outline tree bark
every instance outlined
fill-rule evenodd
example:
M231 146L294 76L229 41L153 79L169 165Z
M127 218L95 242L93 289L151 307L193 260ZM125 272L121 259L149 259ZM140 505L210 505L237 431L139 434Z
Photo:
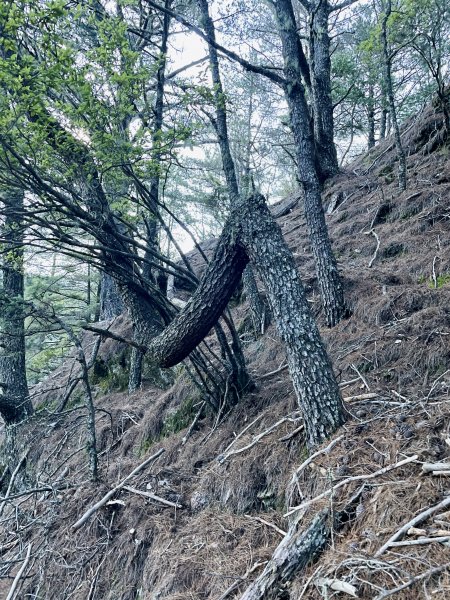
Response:
M149 350L162 366L172 366L183 360L207 334L222 313L232 294L249 259L258 272L266 287L278 332L286 346L289 368L299 406L304 415L308 446L312 447L322 442L345 422L346 415L339 389L318 329L310 311L292 254L284 241L280 228L275 222L261 195L255 195L234 208L225 226L213 260L209 265L196 291L186 306L150 346Z
M381 21L381 29L380 33L382 46L383 58L383 70L384 86L386 93L389 108L389 112L394 130L394 136L397 153L398 163L399 161L398 172L399 187L404 191L407 186L407 178L406 157L402 142L398 120L392 81L392 58L389 51L388 36L388 21L392 11L392 4L391 0L385 0L384 10Z
M317 278L327 324L331 328L348 315L348 309L345 303L342 284L327 229L321 197L321 188L316 169L314 137L311 125L309 112L305 97L305 92L301 79L301 70L298 59L299 53L299 43L291 0L275 0L274 5L281 37L284 61L284 72L286 81L285 92L289 107L291 124L296 146L299 179L303 187L305 196L305 215L316 266Z
M1 267L3 282L1 293L0 350L0 413L6 424L20 422L33 413L33 408L29 395L26 373L24 306L23 242L24 238L23 218L24 202L24 191L17 189L5 189L3 201L5 220L2 233L2 244Z
M101 275L100 294L100 310L99 319L100 321L111 320L123 313L124 307L120 293L113 278L103 271Z
M374 91L374 87L372 83L370 83L368 89L367 108L368 130L368 151L375 146L375 112Z
M314 0L309 11L309 26L310 66L314 124L314 133L317 159L319 167L321 180L325 180L337 174L339 170L336 148L334 142L334 127L333 106L331 90L331 74L330 41L328 30L328 23L330 8L328 0Z

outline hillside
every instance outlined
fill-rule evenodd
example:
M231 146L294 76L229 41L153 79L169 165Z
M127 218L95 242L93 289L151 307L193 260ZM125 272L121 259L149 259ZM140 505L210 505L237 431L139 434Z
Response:
M34 392L40 411L22 430L21 452L26 452L26 471L3 489L1 509L0 595L5 598L19 569L24 563L16 598L54 599L161 600L240 598L249 584L260 574L295 517L303 530L326 505L340 510L359 489L356 516L334 535L326 552L294 577L287 588L275 591L275 597L295 600L343 597L442 600L450 596L450 474L423 473L422 463L450 463L450 155L440 136L441 118L432 107L404 127L403 140L408 152L408 189L400 194L396 181L395 149L390 138L359 159L327 185L324 195L328 223L353 316L332 330L322 329L351 418L315 459L307 464L299 412L284 361L284 353L273 326L256 342L245 330L246 302L232 308L257 388L218 423L206 416L196 421L198 397L180 369L174 370L175 384L165 390L149 386L129 397L125 392L109 392L97 381L97 425L101 483L90 483L85 445L85 407L75 401L59 414L52 413L69 368L68 363ZM300 200L277 219L297 261L312 306L318 313L319 299ZM139 465L163 448L164 452L138 473L80 528L72 528L79 518ZM394 533L420 513L448 498L449 506L420 521L394 543L409 542L376 554ZM103 360L120 366L124 345L108 340L99 351ZM114 330L125 336L128 325L123 317L114 324ZM91 333L83 340L87 348L93 341ZM306 506L286 517L293 507Z

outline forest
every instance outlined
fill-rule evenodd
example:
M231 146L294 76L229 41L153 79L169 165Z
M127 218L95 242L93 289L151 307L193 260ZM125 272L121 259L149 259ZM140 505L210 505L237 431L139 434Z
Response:
M450 5L439 0L1 0L0 15L0 596L11 599L170 600L385 598L448 598L450 587Z

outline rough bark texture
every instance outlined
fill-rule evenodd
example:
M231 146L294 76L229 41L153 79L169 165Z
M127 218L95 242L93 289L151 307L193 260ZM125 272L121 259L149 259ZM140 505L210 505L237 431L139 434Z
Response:
M120 293L113 278L109 275L103 272L101 276L100 295L100 312L99 319L100 321L107 320L111 320L124 312L124 307Z
M8 424L21 421L33 413L33 408L29 395L26 376L24 310L23 302L24 298L23 259L23 226L22 222L24 193L20 190L9 189L5 191L3 202L5 219L2 234L4 241L2 245L3 252L0 257L3 282L0 299L1 304L0 339L0 413L4 420Z
M258 272L265 285L278 331L285 344L291 376L300 408L303 412L308 445L312 447L322 442L345 422L346 415L338 386L318 329L310 311L292 254L284 240L280 228L275 222L261 195L255 195L234 208L225 226L214 257L190 301L158 338L151 343L150 351L156 358L161 366L173 366L185 358L205 336L218 319L232 294L249 259Z
M298 59L298 48L299 44L291 0L276 0L274 4L282 43L284 62L284 71L287 82L285 92L290 111L291 124L296 146L299 174L299 179L303 187L305 196L305 215L316 265L316 271L326 319L328 326L332 327L349 313L345 303L342 285L327 229L321 198L321 185L316 171L314 137L311 126L309 112L305 97L305 91L301 81L301 71Z
M339 389L328 357L322 342L318 328L310 311L292 254L285 242L279 227L271 215L262 196L256 195L249 199L242 211L240 240L247 252L252 265L256 268L266 288L276 326L280 336L285 344L290 373L300 408L305 420L308 444L311 448L320 443L332 434L345 420L345 413Z
M314 133L318 163L322 180L330 178L339 171L336 148L334 142L334 129L333 106L331 91L331 75L330 42L328 31L328 20L330 9L329 2L325 0L316 0L312 3L309 15L310 39L310 63L312 95L314 118Z
M195 292L185 307L155 340L150 345L150 350L162 367L171 367L182 361L204 338L219 319L238 284L248 259L243 249L236 244L237 224L236 218L230 218L225 226L213 259L209 264Z
M257 285L255 276L251 268L248 264L243 273L243 283L245 295L249 304L253 329L256 338L264 334L264 332L268 323L268 313L265 303L260 294Z
M299 529L298 519L291 525L287 533L274 552L270 560L263 571L253 583L249 586L241 597L241 600L269 600L283 597L289 584L300 571L315 561L326 548L331 538L332 532L337 532L346 524L354 519L361 494L364 489L364 485L351 497L343 511L335 512L330 508L326 508L319 512L309 526L303 531Z
M293 525L274 552L271 559L261 574L247 589L239 600L268 600L282 597L283 587L293 579L295 574L312 562L325 548L330 538L333 519L330 513L330 509L324 509L315 518L309 527L304 531L298 531L298 525Z

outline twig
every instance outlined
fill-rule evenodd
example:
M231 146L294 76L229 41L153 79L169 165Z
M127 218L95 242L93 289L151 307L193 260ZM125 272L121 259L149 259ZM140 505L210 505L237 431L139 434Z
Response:
M373 264L377 257L378 251L380 247L380 241L379 237L373 228L370 231L364 232L367 236L371 234L375 237L377 244L376 248L372 257L370 261L369 260L368 268L371 268Z
M422 466L422 472L427 473L435 471L449 471L450 469L450 462L446 462L448 463L424 463Z
M272 528L278 532L278 533L284 537L287 533L287 532L283 530L274 524L262 518L257 516L253 516L246 514L244 516L249 519L255 520L264 524Z
M181 504L175 503L158 496L150 492L139 490L135 488L126 485L122 488L136 494L153 500L168 506L171 507L180 509L184 507Z
M293 475L291 484L295 483L301 471L305 469L313 460L322 454L328 454L334 446L344 438L344 435L341 435L334 440L326 447L317 451L305 460L296 470Z
M342 399L346 402L348 402L360 400L367 400L376 398L380 395L377 393L365 393L367 394L363 394L347 397Z
M236 455L250 449L254 446L264 437L268 435L275 429L286 422L294 422L300 419L293 419L288 417L284 417L275 423L267 429L254 437L252 441L248 444L242 447L235 450L232 450L227 453L220 455L217 459L219 463L222 463L229 458L234 455Z
M75 531L79 529L96 511L107 503L109 499L122 489L129 480L145 468L149 464L158 458L166 450L162 448L138 466L116 486L106 494L94 505L86 511L83 515L76 523L72 525L72 529Z
M32 542L28 546L28 547L24 562L19 570L16 575L14 579L6 600L13 600L17 588L20 580L29 562L32 548Z
M288 441L296 435L304 430L304 423L297 428L288 434L278 439L278 441L285 442L283 441Z
M183 437L181 443L182 446L184 446L188 440L197 423L206 404L206 401L203 401L200 406L200 407L186 433Z
M217 460L219 460L221 456L225 455L236 442L255 424L265 415L265 411L264 413L259 414L256 418L241 431L227 447L224 452L220 455L219 456Z
M30 450L29 447L23 454L20 459L16 466L11 476L7 490L4 497L0 499L2 503L0 507L0 515L2 514L6 501L9 497L14 484L15 479L18 473Z
M393 595L400 591L409 587L414 584L427 578L437 574L449 568L450 567L450 563L446 563L445 565L441 565L437 567L434 567L417 576L413 577L405 583L397 587L387 591L383 592L374 598L374 600L383 600L388 597Z
M412 540L408 540L397 542L391 542L390 547L414 546L415 545L425 545L434 542L446 542L450 540L450 535L445 536L423 537Z
M364 377L360 372L356 366L357 365L352 364L351 367L358 375L361 380L369 392L370 392L370 387L367 382L367 381Z
M245 581L249 576L251 574L258 568L265 565L267 561L259 562L255 563L252 567L248 569L244 575L233 583L220 597L218 600L225 600L231 593L235 591L239 584Z
M330 489L329 489L312 499L305 501L300 505L292 508L283 516L287 517L296 512L303 509L320 500L334 493L338 489L351 482L372 479L385 473L410 463L414 462L418 459L418 455L414 455L397 463L389 465L372 473L363 475L353 476L341 481ZM448 498L449 504L450 502L450 498ZM374 555L378 557L378 554Z
M437 289L438 285L435 267L436 263L436 261L438 258L439 257L435 255L433 259L432 268L432 277L434 284L434 288Z
M266 379L287 369L288 368L288 364L286 363L284 364L275 370L264 374L258 378L256 379L259 381Z
M436 505L422 512L418 515L409 521L404 525L395 533L391 536L385 544L375 553L375 557L381 556L392 544L394 542L400 538L412 527L422 522L435 513L441 510L450 506L450 497L448 497Z

